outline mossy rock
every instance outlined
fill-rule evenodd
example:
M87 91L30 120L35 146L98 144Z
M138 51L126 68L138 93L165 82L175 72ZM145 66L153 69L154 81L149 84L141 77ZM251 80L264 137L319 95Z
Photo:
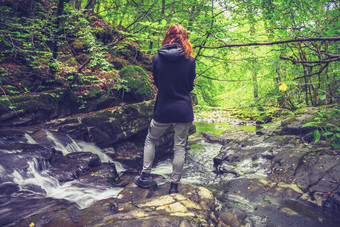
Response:
M86 46L84 42L80 40L75 40L75 41L71 43L72 48L77 51L81 51L87 48L86 47Z
M126 85L127 86L129 90L137 100L142 101L147 100L151 98L153 94L153 89L148 79L146 72L141 67L137 66L130 65L120 70L119 74L123 80L127 80Z

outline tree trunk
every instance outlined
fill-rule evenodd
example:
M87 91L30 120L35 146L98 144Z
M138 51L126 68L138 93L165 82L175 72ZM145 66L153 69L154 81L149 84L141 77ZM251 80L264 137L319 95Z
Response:
M171 21L172 13L174 5L174 0L172 0L169 11L169 13L167 21L167 25L169 26Z
M86 5L85 8L87 10L93 13L94 11L95 6L96 4L96 0L88 0Z
M58 41L60 33L59 28L61 20L60 17L62 15L64 8L64 2L65 4L66 0L59 0L57 11L55 25L55 27L57 31L55 35L53 47L53 57L55 60L58 56L58 52L59 48L58 45L59 45Z
M83 1L79 0L72 0L71 4L74 9L80 10L81 8L81 2Z

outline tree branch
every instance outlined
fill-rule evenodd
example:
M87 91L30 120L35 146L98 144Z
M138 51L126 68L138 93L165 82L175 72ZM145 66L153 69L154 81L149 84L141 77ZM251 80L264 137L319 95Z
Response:
M247 81L251 81L249 80L226 80L214 78L202 75L199 75L205 78L218 81L231 82L236 82Z
M328 63L326 63L319 71L315 73L309 74L295 78L294 80L293 78L293 81L299 79L314 76L312 75L320 74L328 65Z
M159 0L156 0L145 13L144 11L144 14L140 15L137 19L125 28L125 31L127 31L129 27L130 27L136 23L143 18L147 16L148 16L148 15L150 11L154 6L157 2Z
M236 44L228 44L220 46L207 46L197 45L193 47L196 48L215 49L216 49L228 47L233 47L250 46L254 46L271 45L289 43L295 42L312 41L340 41L340 37L328 37L324 38L301 38L288 40L269 42L250 43Z
M327 63L335 61L339 61L340 59L340 57L335 57L324 60L314 61L298 60L295 59L291 57L285 57L281 55L280 58L286 60L290 60L293 64L302 63L312 64L313 63L319 63L317 64Z

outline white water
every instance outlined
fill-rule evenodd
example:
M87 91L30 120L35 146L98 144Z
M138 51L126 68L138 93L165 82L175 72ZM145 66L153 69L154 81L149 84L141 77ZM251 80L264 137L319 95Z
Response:
M25 135L24 135L27 141L27 143L32 144L37 144L37 143L29 134L25 133Z
M92 185L85 184L78 180L76 180L60 184L58 180L48 175L48 163L44 163L43 170L39 172L38 168L39 164L35 158L32 162L28 162L29 166L27 170L27 177L20 174L18 170L16 170L11 174L13 178L14 183L18 184L21 189L25 188L27 191L27 185L36 185L41 187L46 193L46 197L49 197L59 199L64 199L77 204L81 208L85 208L90 206L96 201L108 198L117 197L118 193L124 188ZM63 155L66 155L73 152L90 152L98 155L102 162L110 162L115 164L118 174L126 169L118 162L114 161L98 147L91 143L80 141L75 141L68 135L63 139L46 130L45 133L50 145L56 149L62 151ZM27 132L25 135L26 143L33 144L38 144ZM0 173L5 173L5 169L0 165ZM15 151L15 150L10 153L20 153L22 150ZM32 193L40 197L42 195L32 191ZM8 150L1 151L8 153ZM61 142L66 140L68 142Z
M32 176L28 178L23 178L21 174L15 170L12 175L15 183L19 185L21 188L26 185L34 184L39 186L46 191L46 197L49 197L59 199L64 199L69 201L74 202L82 209L90 206L96 201L112 197L117 197L118 193L123 189L117 187L113 188L104 186L93 186L89 187L89 185L76 180L71 182L67 182L61 185L58 180L48 175L46 170L41 172L37 171L38 162L35 159L35 162L29 162L28 175Z
M216 174L212 172L214 168L213 165L213 158L219 154L222 145L216 144L212 144L203 141L191 147L193 148L187 152L187 156L186 161L184 165L183 174L181 179L181 183L190 184L207 184L212 183L216 177ZM152 170L152 174L158 174L164 176L169 182L172 169L172 158L170 158L158 163Z
M118 173L122 171L126 170L122 165L121 163L114 161L107 155L98 147L95 145L91 143L80 141L76 141L73 139L68 135L66 135L70 142L66 144L63 144L54 134L49 131L46 130L46 134L51 143L55 144L54 145L53 147L57 150L58 150L62 151L63 155L66 155L73 152L90 152L98 155L102 163L103 162L109 163L114 163L116 167L116 169Z

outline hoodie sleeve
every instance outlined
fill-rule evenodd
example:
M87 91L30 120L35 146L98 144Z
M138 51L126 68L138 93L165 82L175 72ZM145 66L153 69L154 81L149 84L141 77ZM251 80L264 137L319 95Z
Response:
M191 65L191 67L188 79L189 79L189 83L190 91L192 91L194 87L194 82L196 75L196 64L194 59L193 58L190 67Z
M156 71L156 60L157 62L156 57L157 55L153 57L152 60L152 69L151 69L153 76L153 83L158 89L158 75Z

